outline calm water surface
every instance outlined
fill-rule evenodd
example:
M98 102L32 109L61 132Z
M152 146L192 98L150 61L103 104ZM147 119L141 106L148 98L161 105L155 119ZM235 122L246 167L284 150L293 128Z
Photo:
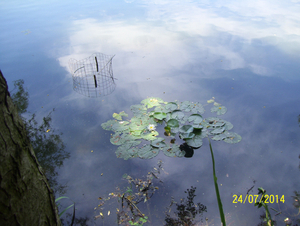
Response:
M244 195L254 185L249 194L257 194L257 187L264 187L270 195L285 196L285 203L269 205L283 213L274 217L276 212L270 212L279 225L284 225L283 219L297 213L293 205L294 200L291 196L300 189L299 178L300 130L297 117L300 113L300 29L300 0L280 1L269 0L259 1L170 1L166 0L82 1L57 0L39 1L10 1L0 1L1 28L0 39L0 68L12 89L14 80L23 79L30 94L29 111L36 114L39 120L53 110L53 127L62 132L66 149L71 155L59 170L58 182L67 185L66 195L76 203L76 216L90 219L88 225L116 225L116 203L106 207L105 216L108 210L112 212L102 220L92 220L100 212L93 209L99 204L98 197L106 197L118 186L126 186L126 181L122 180L122 175L126 173L134 177L141 177L154 167L160 158L166 173L160 174L164 183L145 207L139 207L150 217L151 223L146 225L164 225L164 212L170 203L172 195L177 201L186 197L185 191L192 186L197 188L195 201L207 205L207 212L202 216L208 219L208 225L220 225L218 210L213 183L211 158L207 140L192 158L169 158L161 154L150 160L134 159L128 160L118 159L115 154L116 147L109 142L110 132L102 129L100 124L112 118L114 112L130 112L130 106L148 97L159 97L166 101L186 100L204 103L213 97L229 109L224 118L234 124L234 131L243 137L241 142L233 145L222 142L213 142L219 186L228 225L257 225L263 210L259 210L252 204L233 203L233 195ZM117 85L114 92L105 97L89 98L72 91L72 76L68 67L69 59L74 58L79 60L88 57L95 51L115 56L113 60L113 70Z

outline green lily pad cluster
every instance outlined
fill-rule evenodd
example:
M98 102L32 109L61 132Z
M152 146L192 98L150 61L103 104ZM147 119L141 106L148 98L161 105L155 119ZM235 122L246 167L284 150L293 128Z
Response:
M123 111L118 114L114 112L113 116L114 120L109 120L101 125L103 129L115 132L111 137L110 142L115 145L119 145L116 153L117 157L126 159L138 157L145 159L149 159L155 157L161 150L166 156L173 157L182 157L186 154L175 141L175 136L179 134L179 138L184 140L187 145L194 149L202 147L202 139L209 136L214 140L222 140L228 143L236 143L241 140L241 136L232 132L228 132L234 127L231 123L225 120L215 117L211 117L204 119L202 116L205 110L201 104L188 101L180 102L176 101L172 102L165 102L159 98L152 97L144 100L138 105L132 105L131 110L134 116L129 120L122 119L129 116ZM228 109L211 99L207 103L215 103L210 112L215 112L219 115L225 114ZM164 125L164 135L173 139L167 143L165 138L159 137L159 133L155 130L158 124Z

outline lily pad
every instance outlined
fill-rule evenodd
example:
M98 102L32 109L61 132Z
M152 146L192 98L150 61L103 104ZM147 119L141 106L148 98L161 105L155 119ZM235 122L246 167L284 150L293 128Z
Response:
M147 113L147 108L143 105L132 105L130 108L133 113L135 116L139 116Z
M138 152L138 157L144 159L150 159L158 155L159 151L159 149L158 148L154 148L150 145L146 145L142 147L141 147Z
M194 104L193 105L191 111L192 113L196 113L203 114L205 111L203 107L200 103L196 103Z
M242 138L239 134L233 132L229 132L225 131L227 132L223 134L225 134L228 136L223 140L227 143L236 143L240 142Z
M202 116L198 114L193 114L189 116L188 119L189 122L193 122L195 124L200 124L203 120Z
M169 157L183 157L185 154L185 152L182 152L177 144L174 144L172 147L168 146L165 147L161 149L164 154Z
M118 120L122 120L122 116L128 117L128 113L127 115L124 111L120 112L119 114L115 113L113 114L113 118L117 119Z
M210 134L214 135L221 134L223 131L224 133L225 127L219 127L221 128L212 129L214 130L210 131Z
M151 108L155 106L159 106L162 102L163 103L165 102L160 98L151 97L146 99L140 102L148 107L146 108Z
M128 160L130 158L134 158L138 156L138 150L140 150L136 147L128 149L124 149L121 145L116 151L116 156L119 158L123 158L124 160Z
M151 146L159 148L162 148L166 146L167 145L163 142L164 140L165 139L158 137L160 138L154 139L156 140L151 141Z
M211 112L216 112L217 114L218 115L222 115L226 113L227 112L227 108L224 106L215 106L211 108Z
M196 129L200 129L203 128L203 125L199 123L200 124L192 124L192 127Z
M185 140L188 145L194 148L198 148L202 146L203 143L202 138L200 135L197 135L192 138L191 139L187 139Z
M233 124L225 120L223 120L225 123L225 129L227 130L231 130L233 128Z
M179 135L181 139L189 139L194 137L196 135L193 133L180 133Z
M146 134L142 134L141 137L142 139L149 140L149 141L157 139L156 135L157 136L160 134L156 131L151 131L150 133Z
M207 123L208 121L209 126L207 128L211 127L215 128L224 126L225 125L225 121L219 118L215 117L208 117L210 118L206 118Z
M157 106L154 110L154 112L162 112L166 113L169 112L166 108L165 106L161 105L159 106Z
M138 130L141 131L145 129L146 127L146 125L140 124L131 123L129 127L130 131L133 132Z
M118 121L118 122L113 124L112 126L112 130L116 132L122 132L129 129L129 122L125 121Z
M172 112L178 108L178 105L174 102L168 102L168 104L166 104L165 108L170 112Z
M121 135L118 133L116 133L112 135L110 139L110 142L115 145L120 145L124 143L125 141L126 140L122 139Z
M228 135L226 135L222 133L220 134L215 135L210 139L218 141L223 140L228 137L226 136Z
M166 118L167 114L163 112L156 112L153 114L154 118L155 118L159 120L164 120L162 119Z
M174 119L170 119L167 123L168 126L171 127L179 127L179 123L178 120Z
M184 115L185 116L183 112L179 110L176 110L172 112L171 117L171 118L179 120L183 119Z
M191 111L191 108L192 102L188 101L183 101L180 106L180 109L184 111L189 112Z
M189 133L193 132L193 127L190 125L185 125L183 126L178 130L182 133Z

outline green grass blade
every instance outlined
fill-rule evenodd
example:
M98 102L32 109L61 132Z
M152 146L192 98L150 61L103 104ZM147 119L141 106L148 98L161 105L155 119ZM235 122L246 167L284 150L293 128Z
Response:
M70 197L62 196L60 198L59 196L56 200L55 198L55 202L56 202L64 198L70 199L68 198Z
M71 205L64 209L59 215L59 217L61 217L63 213L73 206L75 205L73 204L71 204Z
M208 137L210 149L211 153L213 166L213 170L214 182L215 188L218 204L219 210L221 221L223 226L226 226L225 216L224 215L223 208L220 195L219 192L217 181L217 178L215 172L215 164L213 152L210 140Z

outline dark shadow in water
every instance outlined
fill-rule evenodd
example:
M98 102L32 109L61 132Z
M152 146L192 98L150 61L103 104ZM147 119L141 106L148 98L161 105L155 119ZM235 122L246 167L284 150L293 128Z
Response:
M24 82L21 78L20 80L14 81L14 88L11 92L12 99L14 103L18 110L18 112L22 119L32 146L38 160L43 169L51 187L56 194L57 191L60 195L66 193L66 185L62 185L57 182L58 173L55 169L62 166L64 160L70 157L70 153L65 151L65 146L61 138L62 133L56 133L55 129L51 126L52 117L51 115L54 109L45 117L40 125L36 120L36 114L32 114L28 120L20 114L27 112L29 94L24 87Z
M197 225L200 219L202 222L202 219L197 218L196 219L197 215L202 216L203 212L207 212L207 207L199 202L196 205L194 202L196 187L191 186L191 189L186 189L188 190L184 192L187 193L187 197L185 201L185 198L181 199L180 203L176 203L172 197L171 203L166 212L165 222L165 226L178 226L185 225L192 226ZM169 213L173 204L176 204L176 209L174 212L175 217L174 215L173 218Z

